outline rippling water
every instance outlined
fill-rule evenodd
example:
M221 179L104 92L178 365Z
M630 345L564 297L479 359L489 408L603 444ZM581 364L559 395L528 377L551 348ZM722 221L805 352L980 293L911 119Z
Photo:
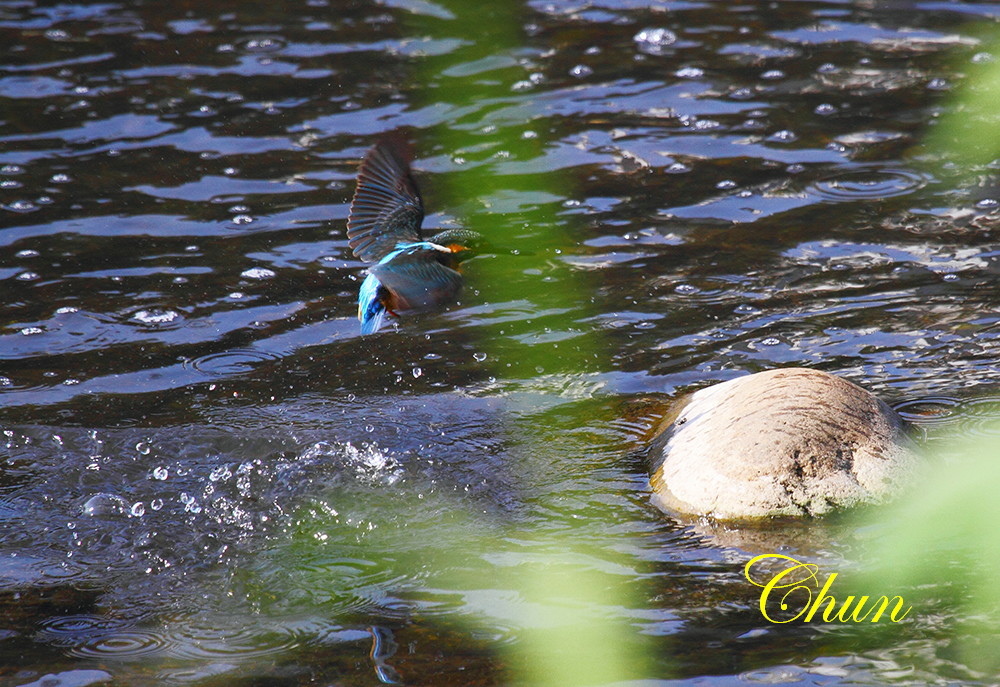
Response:
M944 428L980 435L1000 416L997 349L1000 198L992 166L971 170L922 145L958 87L999 59L988 48L1000 11L989 3L908 1L886 3L555 0L486 4L431 0L68 4L0 1L0 416L5 463L0 479L0 682L21 686L58 673L69 684L377 684L499 684L509 678L501 651L524 640L519 597L503 576L552 552L548 535L567 534L590 542L577 563L636 593L633 606L597 605L594 613L624 620L652 643L656 658L635 679L883 683L979 679L917 624L885 644L851 631L767 626L740 572L748 538L673 522L649 505L644 467L631 453L671 397L743 373L794 363L843 374L893 403L934 442ZM501 254L468 262L468 294L444 312L406 317L379 337L360 339L354 301L363 267L349 252L344 226L358 160L380 134L398 131L412 139L430 227L501 225L500 246L532 245L531 255ZM838 560L852 538L832 525L806 535L804 547ZM497 259L515 267L503 295L477 279ZM527 375L515 363L527 350L548 352L550 363ZM778 543L795 548L802 532L782 529ZM474 175L487 175L498 190L483 196ZM471 538L490 544L455 560ZM497 37L512 20L516 46ZM570 351L593 351L582 370Z

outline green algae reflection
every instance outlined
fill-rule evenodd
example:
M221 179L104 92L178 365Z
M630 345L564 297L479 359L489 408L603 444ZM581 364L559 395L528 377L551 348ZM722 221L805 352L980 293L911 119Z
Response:
M408 17L408 34L455 47L445 53L418 57L408 89L414 109L441 120L410 134L420 159L445 170L433 179L433 208L447 211L500 247L494 255L478 258L467 266L467 289L491 308L473 331L507 406L508 433L520 483L529 489L546 452L557 446L573 450L562 438L588 422L583 404L562 404L561 413L545 412L561 387L592 372L607 353L591 322L594 284L559 257L576 242L572 216L559 216L565 202L573 197L572 179L539 166L555 127L525 85L525 7L520 3L489 3L449 0L421 6ZM635 598L641 573L631 568L636 562L618 551L608 529L609 510L590 504L568 516L573 525L542 532L516 525L518 519L486 513L474 504L417 483L400 483L364 497L363 518L336 511L336 503L359 504L358 494L331 494L330 511L313 506L299 516L292 557L313 562L293 573L303 578L298 586L349 610L366 602L350 598L377 589L406 598L418 611L412 620L460 626L469 635L495 637L492 647L514 682L537 685L607 684L646 675L647 642L632 621L647 600ZM560 505L527 499L525 507L558 512ZM509 309L533 313L530 317L502 317Z

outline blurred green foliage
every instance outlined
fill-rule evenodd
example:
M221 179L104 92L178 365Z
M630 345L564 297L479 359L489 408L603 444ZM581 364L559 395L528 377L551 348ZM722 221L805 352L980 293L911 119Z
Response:
M913 607L910 619L930 636L938 635L941 650L952 655L963 665L986 674L1000 674L1000 654L996 650L1000 636L1000 459L1000 438L992 437L954 438L947 449L951 457L930 467L927 474L921 475L914 489L888 510L868 512L859 522L870 535L863 562L864 573L856 583L868 593L903 595Z

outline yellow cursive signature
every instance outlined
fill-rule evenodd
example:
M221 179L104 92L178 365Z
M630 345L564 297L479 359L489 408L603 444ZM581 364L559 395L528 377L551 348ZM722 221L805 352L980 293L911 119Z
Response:
M751 559L744 568L744 573L749 582L763 590L760 595L760 608L764 618L773 623L787 623L801 618L805 622L811 622L824 605L821 615L824 622L865 622L873 612L870 622L878 622L894 600L895 606L887 617L893 622L901 622L913 608L908 606L900 613L904 603L902 596L880 596L869 605L870 597L866 595L858 597L850 595L841 604L830 592L838 573L831 573L821 585L818 578L819 566L812 563L804 563L794 558L780 554L762 554ZM751 574L751 568L756 564L766 560L783 561L786 566L764 582L756 580ZM773 595L781 594L778 607L782 612L796 607L799 611L789 618L777 619L769 615L768 604ZM813 593L817 588L819 593L814 598Z

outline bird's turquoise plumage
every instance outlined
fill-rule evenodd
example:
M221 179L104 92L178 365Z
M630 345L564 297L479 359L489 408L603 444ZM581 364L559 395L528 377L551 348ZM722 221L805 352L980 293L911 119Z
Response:
M377 144L368 152L359 170L357 190L352 201L348 222L348 239L353 252L361 260L374 263L359 290L358 311L362 334L372 334L381 327L387 315L396 315L397 310L419 310L438 306L454 299L462 288L462 277L456 268L463 259L472 255L466 245L476 241L480 235L466 230L448 230L426 240L421 239L423 205L399 142L384 141Z

